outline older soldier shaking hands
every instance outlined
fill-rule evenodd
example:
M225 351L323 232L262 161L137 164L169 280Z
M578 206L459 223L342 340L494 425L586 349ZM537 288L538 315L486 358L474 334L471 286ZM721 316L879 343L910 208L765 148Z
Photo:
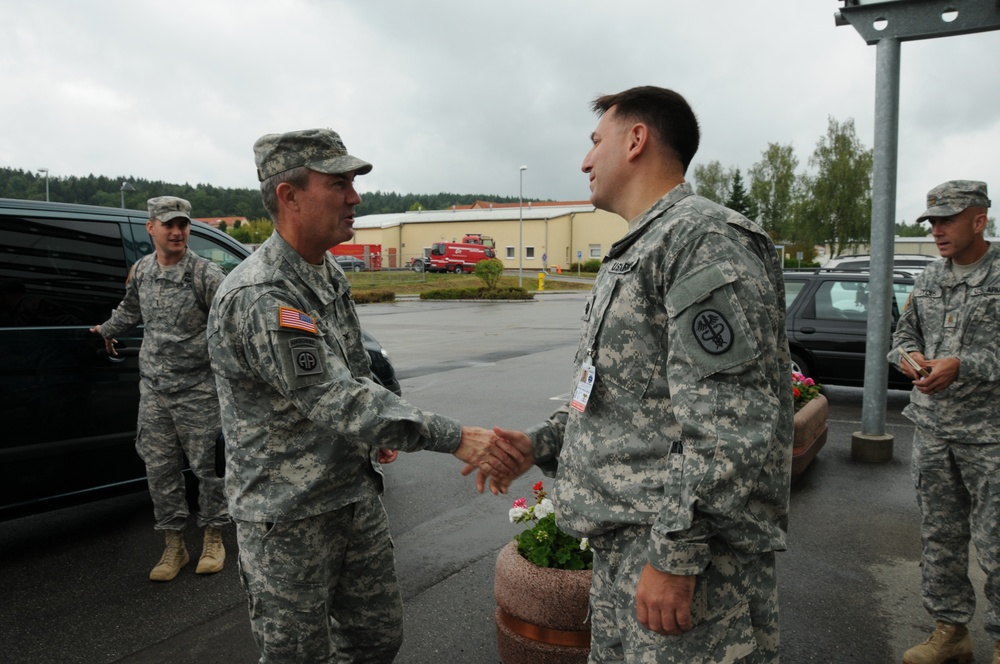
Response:
M349 154L338 134L325 128L262 136L253 146L264 205L275 222L275 232L256 252L233 271L219 288L209 321L208 342L222 407L227 459L226 491L239 542L241 578L249 598L252 630L264 662L392 661L402 642L402 604L386 517L380 498L382 485L378 461L393 461L398 450L447 452L497 478L511 475L523 460L523 455L487 454L492 432L464 426L451 418L417 409L372 381L349 283L327 249L353 238L354 209L362 201L354 187L355 177L370 172L372 165Z

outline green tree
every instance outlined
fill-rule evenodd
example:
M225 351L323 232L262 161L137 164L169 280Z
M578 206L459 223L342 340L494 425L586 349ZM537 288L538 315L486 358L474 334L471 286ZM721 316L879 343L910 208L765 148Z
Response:
M750 196L757 206L759 211L758 219L765 230L775 238L795 240L793 215L795 199L798 194L796 187L797 180L795 172L798 167L798 160L794 154L792 146L769 143L767 149L762 152L762 159L749 168Z
M736 169L732 180L732 184L730 194L728 198L725 202L725 206L745 216L750 219L755 219L758 214L756 205L744 188L742 178L739 169Z
M819 140L808 163L817 169L816 175L805 178L807 196L799 211L805 241L828 244L833 257L869 241L871 225L871 200L873 152L865 147L857 136L853 119L849 119L841 123L830 116L826 135Z
M244 244L252 244L252 238L249 229L244 227L237 227L235 223L233 228L228 230L228 234L238 241Z
M261 244L273 233L273 222L269 219L258 219L253 221L249 221L241 226L241 229L247 229L250 237L250 243L255 244Z
M729 198L734 177L735 169L725 169L720 162L716 160L704 165L698 164L694 165L694 180L697 194L722 205Z
M895 224L895 235L901 237L926 237L929 233L929 229L920 223L916 222L911 225L904 222Z
M218 229L224 232L226 232L228 227L227 223L223 220L218 224Z
M487 290L492 291L496 289L496 285L503 274L504 268L503 262L495 258L482 260L477 262L474 268L474 275L482 281Z

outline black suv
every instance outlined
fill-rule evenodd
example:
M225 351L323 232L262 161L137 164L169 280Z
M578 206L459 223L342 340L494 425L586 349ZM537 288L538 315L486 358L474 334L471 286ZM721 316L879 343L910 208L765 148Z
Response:
M868 313L869 274L828 270L818 270L814 272L785 272L786 304L786 330L792 355L793 368L822 384L863 386ZM903 273L893 275L892 329L906 304L915 279ZM911 380L890 367L888 382L890 388L911 389Z
M131 265L154 248L145 227L147 215L144 211L6 199L0 199L0 424L0 520L67 504L83 494L93 498L122 488L145 488L145 468L134 449L138 400L138 354L142 341L142 327L119 337L119 357L108 356L98 335L89 332L90 327L106 320L125 294L124 282ZM193 223L188 247L229 270L249 255L248 249L226 234L202 223ZM377 380L397 394L401 392L390 361L378 342L366 334L365 343Z

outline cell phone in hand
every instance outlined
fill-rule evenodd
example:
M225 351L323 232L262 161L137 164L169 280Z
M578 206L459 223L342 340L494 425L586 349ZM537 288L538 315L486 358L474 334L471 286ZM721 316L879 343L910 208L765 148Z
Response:
M897 350L905 362L922 377L925 378L929 377L929 372L918 364L902 347L897 348Z

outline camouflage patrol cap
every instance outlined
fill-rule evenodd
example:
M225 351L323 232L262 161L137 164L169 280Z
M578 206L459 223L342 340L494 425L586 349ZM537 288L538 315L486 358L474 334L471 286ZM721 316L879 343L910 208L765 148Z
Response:
M931 189L927 195L927 203L928 209L917 219L918 223L932 217L949 217L959 213L972 206L990 207L991 202L987 196L987 186L985 182L964 180L955 180L946 182Z
M337 133L329 129L311 129L290 132L282 134L268 134L258 139L254 145L255 160L260 181L296 167L305 166L314 171L329 174L340 174L354 171L360 175L370 172L372 168L371 164L348 154L345 145Z
M170 196L163 196L150 199L147 202L150 220L157 219L164 222L177 217L184 217L190 220L191 204L186 200L181 198Z

